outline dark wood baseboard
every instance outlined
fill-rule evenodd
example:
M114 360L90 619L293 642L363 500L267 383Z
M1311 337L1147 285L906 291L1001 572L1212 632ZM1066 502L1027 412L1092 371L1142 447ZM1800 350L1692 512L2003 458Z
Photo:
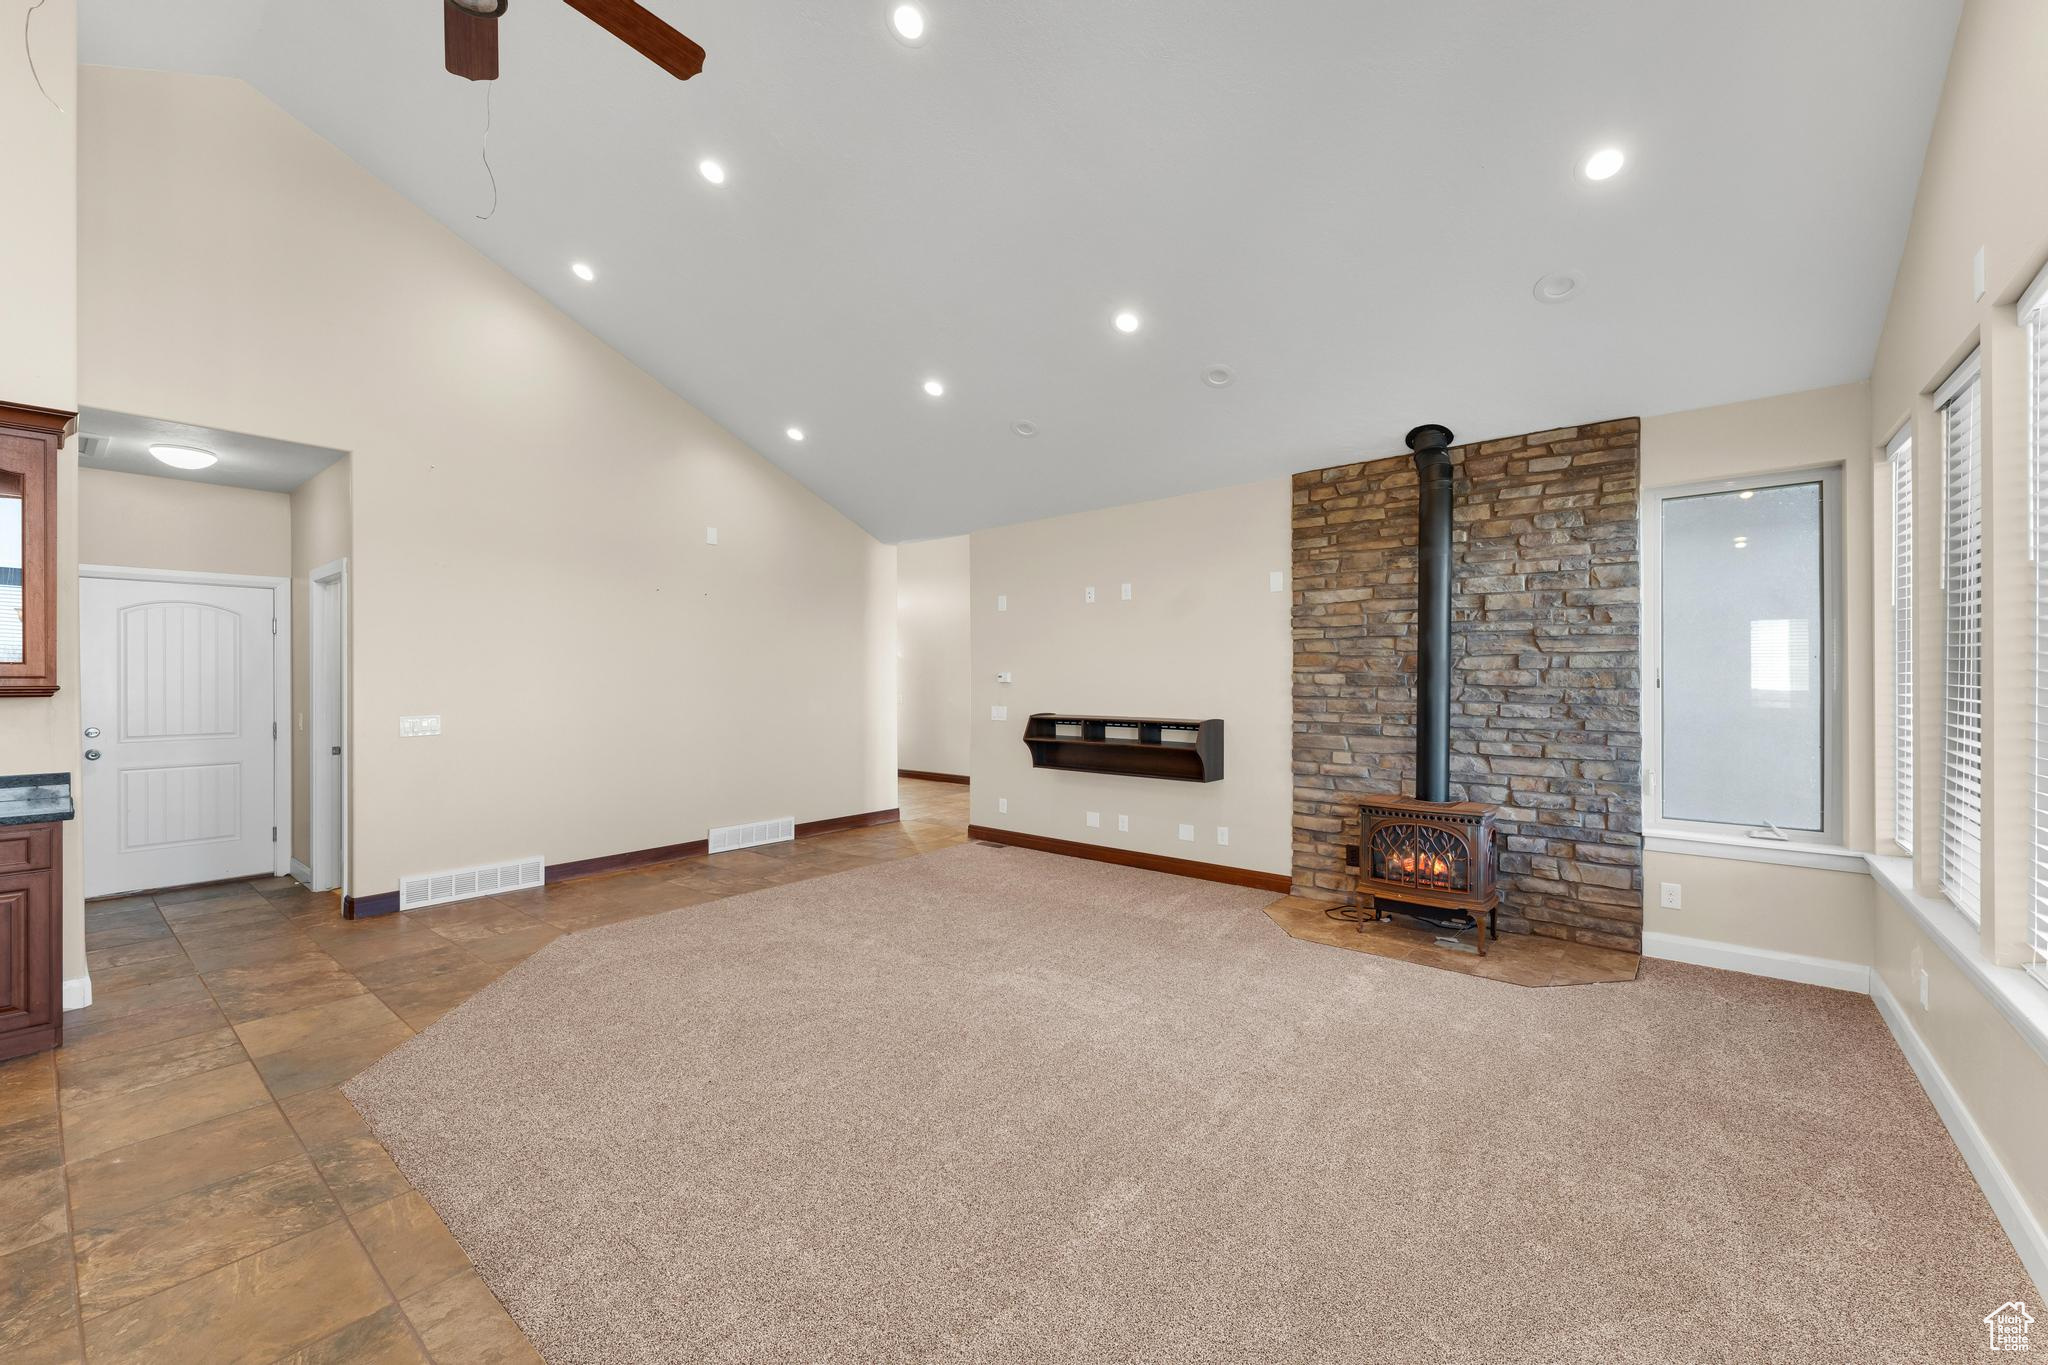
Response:
M889 809L796 824L795 829L796 837L801 838L847 829L875 826L900 822L900 808Z
M963 775L919 770L899 769L899 778L921 780L964 785L970 784L969 776Z
M980 826L970 824L968 833L972 839L1205 880L1286 894L1291 891L1291 876L1284 874L1274 874L1204 862Z
M545 877L546 885L705 855L708 851L708 840L697 840L548 865ZM893 808L796 824L795 837L804 838L835 831L894 823L900 821L900 809ZM370 896L343 898L343 916L348 919L370 918L398 911L400 894L394 891Z
M401 895L396 891L372 895L344 897L342 906L343 918L352 920L377 917L398 912Z
M708 850L708 840L696 840L672 845L656 847L548 865L545 875L546 884L552 884L571 879L614 872L706 854Z

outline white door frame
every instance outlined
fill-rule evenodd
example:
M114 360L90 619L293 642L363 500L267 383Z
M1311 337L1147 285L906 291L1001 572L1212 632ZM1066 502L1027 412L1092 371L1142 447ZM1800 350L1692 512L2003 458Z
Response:
M349 803L347 799L349 751L348 691L348 562L345 556L312 570L309 576L308 646L309 662L309 848L308 885L315 890L339 889L343 896L348 895ZM329 658L329 611L338 615L332 634L337 642L336 657ZM339 757L328 752L323 737L335 733L341 749ZM335 791L342 793L338 811L328 809ZM335 832L332 851L322 833L332 826Z
M119 579L168 584L197 584L268 589L272 593L273 634L273 823L278 835L273 843L273 874L282 876L290 873L290 841L292 826L292 770L291 599L289 578L80 564L79 578ZM81 811L81 818L94 818L88 803Z

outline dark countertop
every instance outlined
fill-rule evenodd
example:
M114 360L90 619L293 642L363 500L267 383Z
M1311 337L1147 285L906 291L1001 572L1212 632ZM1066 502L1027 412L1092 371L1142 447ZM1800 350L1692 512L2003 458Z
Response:
M65 773L0 776L0 827L71 820L75 813L72 799L70 775Z

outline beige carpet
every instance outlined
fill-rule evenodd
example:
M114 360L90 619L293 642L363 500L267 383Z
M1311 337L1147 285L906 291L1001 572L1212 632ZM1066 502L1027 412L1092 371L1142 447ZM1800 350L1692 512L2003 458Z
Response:
M1984 1351L1982 1316L2011 1298L2041 1301L1867 998L1655 962L1632 984L1528 990L1294 941L1260 912L1264 894L1011 849L969 846L575 935L553 944L353 1082L347 1091L546 1357L557 1365L639 1362L1434 1362L1963 1361Z

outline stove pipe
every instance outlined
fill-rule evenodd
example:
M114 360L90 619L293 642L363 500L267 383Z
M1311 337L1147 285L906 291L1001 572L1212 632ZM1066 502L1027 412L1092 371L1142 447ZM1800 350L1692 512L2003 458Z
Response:
M1441 803L1449 801L1448 773L1451 666L1452 525L1453 473L1449 450L1454 434L1442 425L1426 424L1409 431L1405 442L1414 455L1419 483L1416 754L1415 797L1420 800Z

